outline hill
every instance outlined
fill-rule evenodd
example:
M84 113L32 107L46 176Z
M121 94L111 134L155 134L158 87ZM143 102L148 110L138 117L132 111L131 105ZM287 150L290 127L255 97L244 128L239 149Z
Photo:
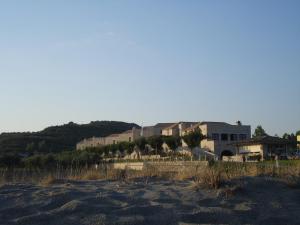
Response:
M71 122L67 124L59 126L52 126L45 129L39 132L13 133L2 133L0 136L0 154L22 154L29 155L35 153L41 153L60 152L64 150L70 150L75 149L76 143L85 138L96 136L98 137L103 136L107 136L114 133L120 133L135 127L139 128L139 126L133 123L129 123L113 121L95 121L88 124L78 124Z

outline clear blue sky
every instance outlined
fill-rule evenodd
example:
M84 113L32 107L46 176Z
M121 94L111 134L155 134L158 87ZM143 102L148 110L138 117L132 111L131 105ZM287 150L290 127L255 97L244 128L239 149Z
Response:
M71 121L83 123L95 120L117 120L147 124L172 121L201 121L205 120L233 122L239 120L254 127L260 124L271 134L289 132L300 130L300 0L252 0L244 1L236 0L220 1L208 0L168 1L154 0L148 1L138 0L132 1L118 0L114 1L82 0L47 0L36 1L2 0L0 10L0 132L9 131L36 131L50 125L62 124Z

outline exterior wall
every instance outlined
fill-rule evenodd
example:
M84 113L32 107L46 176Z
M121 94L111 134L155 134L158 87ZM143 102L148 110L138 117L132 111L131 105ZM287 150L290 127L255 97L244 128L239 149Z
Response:
M170 133L172 133L171 129L163 129L162 131L162 135L165 136L171 136L172 134Z
M204 136L208 136L208 125L206 124L202 125L199 126L199 127L201 131Z
M201 141L201 145L200 143L202 149L209 150L207 151L215 152L215 142L212 140L204 139L206 140Z
M156 136L161 135L162 130L159 128L154 126L150 126L148 127L144 127L142 130L142 136L146 138L148 138L152 136Z
M262 160L266 157L267 153L266 146L261 144L255 144L257 145L252 145L240 146L238 150L238 153L248 155L258 154L262 156Z
M264 148L264 146L259 144L255 145L253 145L243 146L239 147L239 153L261 153L262 155Z
M114 135L112 135L105 138L105 145L110 145L119 143L118 142L118 136Z
M162 131L162 135L165 136L177 136L179 135L179 131L178 127L173 127L175 128L171 128L163 129Z
M112 135L105 138L106 142L105 143L106 145L117 144L121 142L132 142L141 137L140 135L141 131L142 130L134 128L130 131L129 131L116 135Z

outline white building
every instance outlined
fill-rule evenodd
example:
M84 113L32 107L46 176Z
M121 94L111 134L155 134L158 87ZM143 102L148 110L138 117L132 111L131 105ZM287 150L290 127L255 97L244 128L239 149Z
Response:
M236 154L236 147L231 144L237 141L246 140L251 138L251 126L247 125L242 125L239 121L236 125L232 125L224 122L202 122L197 124L192 127L185 129L183 132L184 135L197 129L200 129L202 133L206 138L201 141L200 147L204 150L213 153L218 157L234 155Z

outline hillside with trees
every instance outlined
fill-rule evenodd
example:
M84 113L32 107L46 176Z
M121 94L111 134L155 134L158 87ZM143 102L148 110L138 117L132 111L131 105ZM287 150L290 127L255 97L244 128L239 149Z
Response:
M45 129L39 132L13 133L2 133L0 136L0 155L9 154L17 154L32 155L38 153L46 154L49 153L56 153L67 150L71 150L75 149L76 143L80 141L85 138L89 138L94 136L98 137L102 137L107 136L114 133L120 133L135 127L139 128L139 126L133 123L129 123L112 121L95 121L88 124L78 124L71 122L67 124L59 126L52 126Z

